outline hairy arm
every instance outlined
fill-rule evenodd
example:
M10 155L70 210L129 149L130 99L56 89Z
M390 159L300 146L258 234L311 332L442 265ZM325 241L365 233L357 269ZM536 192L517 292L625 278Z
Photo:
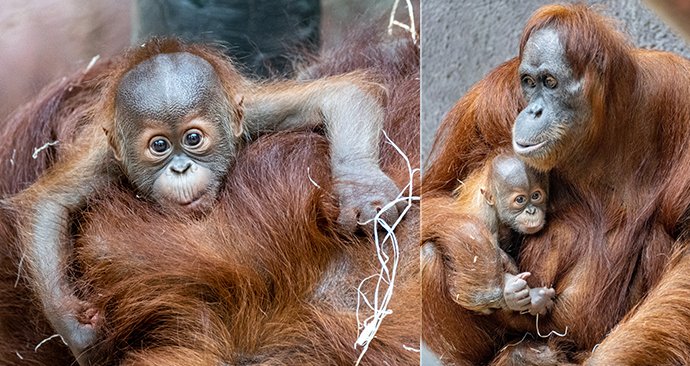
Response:
M398 190L392 180L383 173L379 165L379 143L385 112L383 105L385 98L385 91L380 85L367 81L364 76L355 73L307 82L287 82L262 87L246 99L245 126L250 134L265 131L285 130L323 125L331 145L331 162L341 209L339 223L353 230L356 225L374 217L379 209L397 197ZM393 207L382 216L390 224L398 215L397 208Z
M108 177L105 168L105 160L109 151L102 131L85 131L80 143L68 147L64 158L57 163L43 176L31 186L10 199L10 203L18 215L18 238L31 284L43 307L44 313L54 328L63 338L77 356L95 339L94 319L84 319L95 315L88 308L88 304L78 299L67 275L67 269L72 251L72 245L69 237L70 215L85 205L87 198L102 184L106 182Z
M444 292L448 293L453 302L468 310L485 314L489 314L503 306L504 268L504 259L489 230L478 218L464 213L459 210L454 198L441 196L424 199L422 206L422 223L421 230L422 252L421 260L423 269L422 278L426 281L437 281Z

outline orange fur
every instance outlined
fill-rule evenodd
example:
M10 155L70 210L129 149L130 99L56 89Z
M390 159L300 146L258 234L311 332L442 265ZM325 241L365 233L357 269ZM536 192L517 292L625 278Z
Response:
M423 304L423 338L431 348L437 351L442 359L447 359L460 365L471 365L488 361L486 354L495 352L494 345L504 336L494 330L487 331L485 327L489 327L494 316L487 315L505 307L503 302L504 272L516 274L517 270L513 260L502 250L497 241L498 233L492 232L485 214L487 204L480 189L488 187L491 164L490 160L485 166L475 171L454 190L453 197L433 196L424 198L422 205L422 217L421 238L423 244L421 254L422 276L422 291L426 300ZM474 345L471 347L457 347L458 344ZM472 326L475 317L479 325Z
M551 213L548 226L541 233L526 238L521 247L518 266L520 270L533 272L528 281L530 286L553 286L558 294L553 311L539 320L541 334L568 328L568 335L548 343L571 362L583 362L597 343L607 346L596 351L591 364L661 364L689 362L690 334L687 326L690 289L677 274L688 268L682 253L674 266L668 267L673 246L686 248L686 213L690 203L690 155L685 147L690 143L690 61L669 53L635 49L611 26L612 22L582 5L544 7L536 12L526 26L521 46L536 29L550 27L558 32L576 74L585 78L585 91L593 111L587 138L577 152L560 160L551 173ZM519 87L516 58L500 66L472 88L454 107L443 122L423 182L425 197L450 195L456 179L463 179L486 162L493 150L510 146L510 128L524 102ZM525 332L535 333L535 323L519 316L501 317L487 325L473 319L460 321L491 334L496 327L517 334L506 339L497 339L493 345L497 348L520 339ZM481 359L490 359L495 349L460 335L446 335L446 344L434 351L444 355L451 344L461 355L463 350L482 347ZM628 349L605 336L620 323L610 337L636 343ZM432 209L423 213L423 221L445 212ZM639 348L655 349L654 354L639 352ZM672 304L662 309L654 309L655 304ZM425 337L436 337L431 330ZM674 341L669 341L669 334L674 334ZM449 235L441 230L438 235Z
M291 132L262 137L242 151L229 177L217 208L200 218L161 213L149 202L138 200L129 187L114 183L91 199L88 210L79 217L76 255L71 264L75 280L84 296L98 306L104 317L103 334L94 349L103 363L203 365L262 363L268 365L301 364L352 364L360 351L352 348L357 335L355 289L361 280L379 270L371 238L343 234L334 222L337 213L331 181L326 139L312 132ZM414 168L418 167L419 49L406 39L377 39L370 34L352 40L351 48L336 51L348 56L348 70L341 70L337 58L312 63L316 79L364 68L364 73L387 88L388 100L385 129L408 156ZM402 256L391 309L362 363L366 364L417 364L420 355L403 347L419 348L419 317L418 212L414 206L398 231ZM55 339L33 353L33 346L51 333L23 278L18 289L13 289L19 251L3 244L1 253L4 266L0 292L8 294L8 305L0 310L0 333L4 341L0 355L9 364L70 364L65 346ZM74 126L65 136L66 142L74 138L102 89L113 76L128 68L104 66L93 79L72 78L81 94L72 97L62 83L15 118L14 128L30 131L33 127L47 125L56 129ZM393 148L382 142L381 166L400 186L407 181L407 169ZM35 180L54 160L46 160L34 170L28 160L26 179ZM9 325L25 319L40 326L18 329ZM11 214L6 217L7 240L14 237ZM14 192L24 183L7 178L8 191ZM43 136L27 135L20 143L38 143ZM37 113L51 103L55 111L47 117ZM352 52L362 44L368 45L369 53ZM3 150L2 160L9 157L11 150ZM321 186L317 189L309 180L309 176ZM376 43L387 49L378 53ZM65 157L60 146L56 156ZM223 79L231 86L234 78ZM19 361L15 350L25 357Z

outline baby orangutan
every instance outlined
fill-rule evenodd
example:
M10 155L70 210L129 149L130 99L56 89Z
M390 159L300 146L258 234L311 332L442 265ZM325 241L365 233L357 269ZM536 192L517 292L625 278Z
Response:
M486 226L491 235L492 246L498 246L500 259L504 266L502 299L487 306L483 311L490 312L490 308L503 308L509 310L543 315L552 304L552 299L555 294L554 289L541 287L529 289L526 279L531 273L527 272L516 274L517 267L513 259L506 253L514 240L514 233L529 235L537 233L544 227L548 184L547 175L534 171L514 155L501 154L492 159L478 174L473 176L457 190L457 202L461 210L479 218Z
M188 45L172 40L152 40L119 59L104 78L99 104L94 106L91 115L71 142L66 142L60 160L34 184L11 199L10 203L18 212L19 238L29 276L48 320L65 341L82 364L87 363L81 353L95 341L101 316L91 305L79 299L67 273L72 249L70 230L73 218L86 208L88 201L100 188L110 184L125 184L142 197L156 203L161 210L187 210L191 212L203 212L212 208L241 145L265 132L322 126L331 144L331 168L340 205L339 223L347 230L355 230L358 223L372 219L382 207L397 196L398 188L379 168L378 145L384 114L385 91L377 84L367 81L364 75L355 73L310 81L255 84L243 78L219 52L195 45ZM382 218L391 221L398 217L394 209L385 212Z

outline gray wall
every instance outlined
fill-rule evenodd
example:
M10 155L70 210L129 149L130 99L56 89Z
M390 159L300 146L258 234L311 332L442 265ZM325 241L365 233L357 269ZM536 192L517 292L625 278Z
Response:
M472 0L468 1L446 0L422 0L422 152L424 158L428 154L438 125L449 109L471 86L497 65L517 55L521 30L529 16L539 7L554 1L528 0L524 1L508 0ZM678 36L639 0L615 0L611 1L587 1L592 4L604 4L601 8L605 14L621 21L620 28L630 35L632 41L639 47L668 50L690 57L690 46Z

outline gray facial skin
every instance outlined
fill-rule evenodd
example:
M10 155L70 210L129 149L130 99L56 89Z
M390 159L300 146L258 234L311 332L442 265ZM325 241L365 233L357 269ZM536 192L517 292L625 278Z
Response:
M158 202L166 202L193 209L197 206L209 206L215 198L222 177L228 169L235 152L235 140L230 130L226 103L223 99L222 86L211 64L202 58L189 53L179 52L158 55L137 65L123 77L117 90L116 105L120 140L125 142L121 148L123 165L127 171L128 178L140 191ZM162 143L165 148L159 152L152 151L154 142ZM147 135L147 130L154 130L149 141L140 141L142 134ZM194 137L191 144L186 142L190 136ZM146 160L141 156L150 156Z
M564 48L557 33L551 29L542 29L534 33L526 43L519 68L519 74L521 85L527 105L518 115L513 128L513 147L515 152L531 165L542 170L549 170L563 154L568 151L582 138L585 122L589 119L590 109L584 94L584 78L576 78L566 57Z
M548 179L545 175L538 173L528 167L519 159L515 157L498 157L494 162L492 178L495 201L499 222L522 234L533 234L542 229L545 223L546 200Z

